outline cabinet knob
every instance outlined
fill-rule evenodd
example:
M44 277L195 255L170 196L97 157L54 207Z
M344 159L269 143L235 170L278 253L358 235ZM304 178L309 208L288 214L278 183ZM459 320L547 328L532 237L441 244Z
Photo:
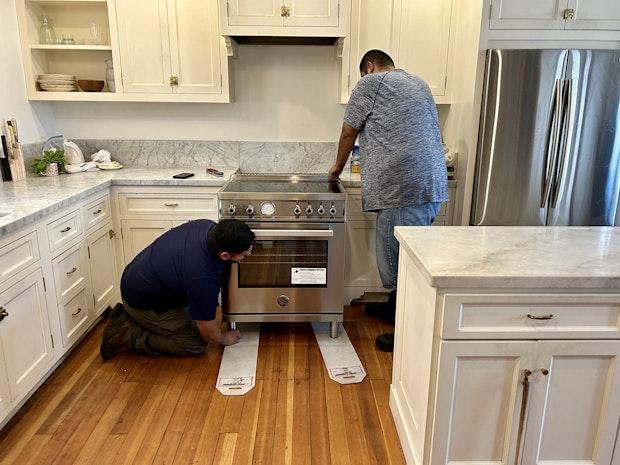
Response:
M0 307L0 321L1 321L8 316L9 316L8 312L4 307Z
M566 20L574 20L575 18L575 9L565 9L563 12L563 19Z
M281 9L281 16L284 17L289 17L290 15L290 7L284 6L282 6Z
M170 85L175 86L177 86L179 82L178 80L178 76L171 76L170 79Z
M115 237L116 237L116 233L111 229L109 231L109 238L112 239Z
M542 375L547 376L549 374L549 370L545 368L542 368L538 371L540 371Z

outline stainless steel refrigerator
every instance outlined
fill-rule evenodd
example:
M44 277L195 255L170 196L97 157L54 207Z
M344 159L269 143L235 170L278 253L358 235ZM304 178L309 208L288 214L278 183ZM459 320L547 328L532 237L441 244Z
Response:
M620 50L489 50L487 58L471 220L472 225L619 225L620 218Z

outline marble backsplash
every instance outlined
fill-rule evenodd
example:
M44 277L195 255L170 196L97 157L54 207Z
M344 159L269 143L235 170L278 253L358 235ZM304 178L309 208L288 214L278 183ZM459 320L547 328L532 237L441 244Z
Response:
M326 173L334 162L336 155L336 143L329 142L325 143L263 142L207 141L139 140L117 140L75 139L74 141L82 150L87 160L94 153L101 149L109 150L113 159L128 167L151 168L201 168L211 166L222 168L239 168L241 172L252 173ZM33 158L40 156L42 143L23 145L25 160L28 170Z

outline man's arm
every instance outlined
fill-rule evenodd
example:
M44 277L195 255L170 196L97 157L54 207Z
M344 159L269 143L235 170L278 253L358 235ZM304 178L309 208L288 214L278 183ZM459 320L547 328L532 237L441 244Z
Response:
M208 321L202 320L197 320L197 326L203 339L211 343L219 344L225 346L236 344L240 339L241 336L239 331L227 331L223 333L221 330L221 323L218 317L213 320Z
M353 148L356 139L359 133L359 131L348 124L344 121L338 145L337 158L335 163L332 167L329 172L330 179L336 179L342 172L346 164L348 158Z

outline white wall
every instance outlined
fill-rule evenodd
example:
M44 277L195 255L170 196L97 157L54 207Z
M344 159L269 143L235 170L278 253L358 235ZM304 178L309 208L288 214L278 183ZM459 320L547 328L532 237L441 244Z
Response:
M54 132L54 124L52 108L48 105L41 103L30 104L27 100L16 19L15 4L14 0L0 0L0 119L5 120L11 118L17 118L21 143L35 142L44 139Z
M334 46L273 46L241 45L237 59L232 59L232 67L235 102L230 104L108 103L61 102L52 104L58 129L71 138L228 140L326 142L337 140L342 122L344 106L338 103L340 59L336 59Z

